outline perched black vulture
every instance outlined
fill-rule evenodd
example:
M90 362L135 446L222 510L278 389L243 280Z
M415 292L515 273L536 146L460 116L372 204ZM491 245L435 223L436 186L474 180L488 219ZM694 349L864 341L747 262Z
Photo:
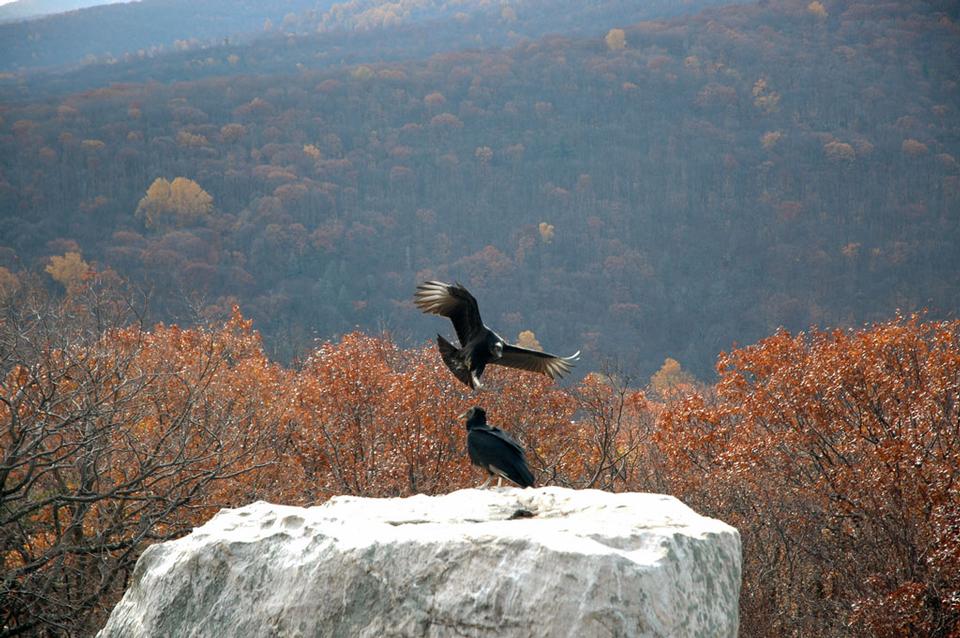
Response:
M502 478L506 478L523 488L533 486L534 480L525 460L524 451L517 441L504 431L487 424L485 410L480 407L472 407L460 417L466 418L467 438L467 447L471 462L488 472L489 476L481 487L485 489L494 475L498 476L498 487Z
M446 365L460 381L474 389L480 388L480 378L487 364L496 364L541 373L555 379L561 377L572 369L573 363L579 356L579 351L567 358L510 344L483 323L475 298L461 284L451 284L435 281L427 281L417 286L414 302L424 312L448 317L452 322L460 343L459 348L438 334L437 340L442 359Z

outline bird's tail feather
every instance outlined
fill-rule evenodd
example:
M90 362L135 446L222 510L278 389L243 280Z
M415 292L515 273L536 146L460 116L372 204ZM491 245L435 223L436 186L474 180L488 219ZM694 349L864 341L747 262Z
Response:
M528 467L521 457L519 460L512 460L504 465L506 465L503 471L496 472L523 488L534 486L534 478Z
M533 487L535 483L534 477L526 464L523 464L518 467L518 478L522 479L515 481L523 487Z

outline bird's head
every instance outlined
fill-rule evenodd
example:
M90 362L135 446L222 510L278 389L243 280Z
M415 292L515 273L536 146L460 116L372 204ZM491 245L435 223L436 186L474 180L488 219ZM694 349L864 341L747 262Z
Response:
M459 418L466 419L468 426L471 424L484 424L486 421L486 415L485 411L482 407L476 406L471 408L459 416Z

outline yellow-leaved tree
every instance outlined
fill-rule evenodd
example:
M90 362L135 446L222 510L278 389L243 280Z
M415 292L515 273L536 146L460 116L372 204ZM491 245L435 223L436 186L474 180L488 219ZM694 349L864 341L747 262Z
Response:
M614 51L622 50L626 48L626 43L625 32L623 29L615 28L609 31L605 38L605 42L609 50Z
M541 237L544 243L551 243L554 238L555 234L555 226L546 222L540 222L538 228Z
M829 15L824 5L818 0L814 0L807 5L807 11L811 14L820 19L824 19Z
M163 178L156 178L138 204L136 214L148 228L183 227L197 224L213 211L213 198L198 184L189 178L177 177L171 182Z
M696 382L695 378L688 372L682 369L681 364L673 358L667 357L659 370L650 378L650 390L663 399L667 399L686 388L692 387Z
M543 351L543 348L539 342L534 332L530 330L524 330L519 333L517 343L522 347L539 351Z
M61 256L52 256L45 270L56 281L62 285L69 291L76 287L87 276L91 269L89 265L84 261L79 253L75 252L68 252Z

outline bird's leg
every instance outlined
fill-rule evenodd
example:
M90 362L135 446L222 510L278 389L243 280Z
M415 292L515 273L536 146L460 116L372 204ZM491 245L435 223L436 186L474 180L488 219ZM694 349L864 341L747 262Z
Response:
M492 473L491 475L489 475L484 483L477 488L479 489L486 489L491 481L493 477Z
M500 488L502 487L502 478L503 477L499 476L497 478L497 487Z

